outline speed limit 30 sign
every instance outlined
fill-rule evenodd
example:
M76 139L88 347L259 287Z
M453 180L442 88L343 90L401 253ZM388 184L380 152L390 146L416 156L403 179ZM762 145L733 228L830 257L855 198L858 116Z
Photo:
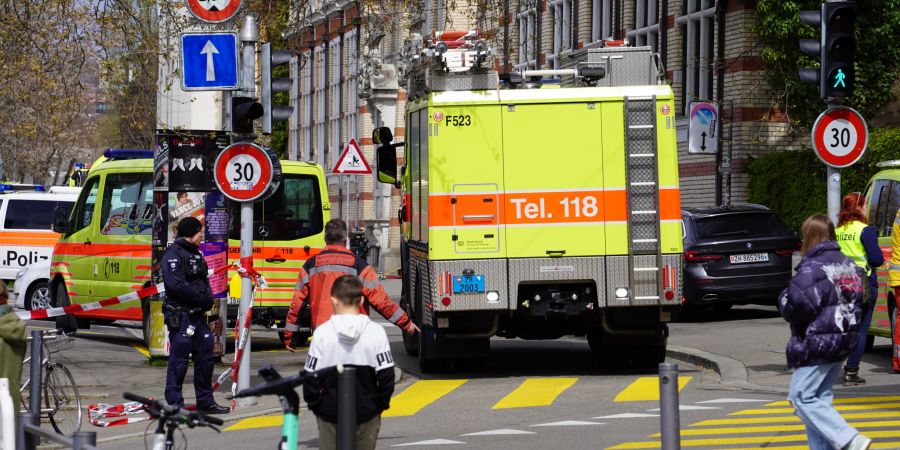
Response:
M836 107L827 110L820 115L813 126L812 137L813 148L821 161L834 168L845 168L857 162L867 148L868 134L866 122L856 110L846 107Z
M245 202L264 199L276 190L281 180L281 169L280 162L275 154L271 150L252 143L236 143L225 148L216 160L214 170L215 182L222 193L228 198L236 201Z

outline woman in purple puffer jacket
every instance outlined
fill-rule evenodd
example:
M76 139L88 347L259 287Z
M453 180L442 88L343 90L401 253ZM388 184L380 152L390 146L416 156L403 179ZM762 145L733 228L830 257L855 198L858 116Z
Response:
M791 337L786 347L787 367L794 369L788 397L805 426L811 450L840 449L860 450L869 448L871 441L848 424L832 406L832 386L841 373L842 363L857 345L858 329L862 314L861 308L863 271L841 252L835 240L834 225L825 215L815 215L808 218L801 227L803 244L801 250L803 257L789 286L780 294L778 305L781 315L790 323Z

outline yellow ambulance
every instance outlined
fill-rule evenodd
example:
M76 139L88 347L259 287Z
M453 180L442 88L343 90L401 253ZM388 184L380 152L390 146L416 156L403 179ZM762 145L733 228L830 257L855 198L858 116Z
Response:
M55 247L51 265L50 290L54 307L93 302L135 291L151 283L151 239L155 211L153 199L153 152L111 151L93 165L70 215L61 211L54 221L54 229L61 235ZM307 162L282 161L283 180L277 191L266 200L255 204L254 225L254 268L267 279L269 287L257 293L253 317L254 323L269 327L283 325L300 268L307 258L319 252L324 245L324 225L330 217L326 183L322 166ZM90 320L143 320L144 340L149 343L149 303L144 300L140 303L126 303L57 318L57 327L68 330L90 327ZM229 263L239 260L239 204L231 202L229 233ZM237 304L229 305L229 321L237 316Z

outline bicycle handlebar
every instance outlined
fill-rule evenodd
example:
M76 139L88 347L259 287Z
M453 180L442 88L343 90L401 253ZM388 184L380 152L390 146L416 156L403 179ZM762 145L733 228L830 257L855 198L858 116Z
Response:
M318 378L325 375L336 372L343 372L343 366L339 365L312 372L302 372L297 375L286 377L278 377L264 383L259 384L243 389L232 397L237 398L254 396L275 395L280 396L293 391L295 387L303 384L311 379ZM271 369L270 364L260 369L261 375L264 370Z
M158 400L151 399L129 392L124 392L123 398L143 404L152 416L158 417L165 421L172 420L181 420L187 423L189 427L200 426L208 426L213 425L220 426L224 424L223 420L219 418L210 416L197 411L191 411L173 406L167 404Z

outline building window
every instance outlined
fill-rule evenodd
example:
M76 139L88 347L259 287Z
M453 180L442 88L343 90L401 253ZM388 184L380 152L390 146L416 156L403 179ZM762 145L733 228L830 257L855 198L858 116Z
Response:
M313 146L312 131L313 113L312 104L313 100L312 95L312 79L314 62L311 56L310 52L305 52L303 57L304 65L302 69L301 92L301 103L303 106L303 110L301 118L301 131L303 147L302 150L303 160L308 161L313 159L313 154L312 150Z
M612 13L612 0L592 0L592 18L591 41L594 42L606 39L612 37L612 27L611 23Z
M341 75L342 73L341 43L340 38L335 38L329 42L329 82L330 105L328 113L328 122L330 141L332 148L334 161L336 161L342 148L340 148L342 141L341 137L340 116L342 105Z
M659 35L659 6L657 0L637 0L635 5L634 14L634 19L635 29L628 32L627 36L630 42L635 46L650 46L655 53L658 49Z
M346 48L346 52L348 56L348 71L346 81L348 89L348 109L346 114L347 124L347 143L351 139L359 140L359 132L358 128L359 124L358 113L359 109L358 86L358 61L359 57L358 52L358 39L356 30L353 30L345 35Z
M325 97L325 89L327 84L326 75L327 69L325 63L325 50L324 46L317 46L314 53L316 73L315 84L315 93L317 109L314 120L316 128L315 160L321 165L326 165L326 118L327 100Z
M553 53L547 57L549 67L555 69L559 68L561 53L572 50L573 46L572 32L574 20L573 15L572 0L551 0L550 7L552 12L553 28Z
M686 112L690 102L694 100L710 100L713 92L713 66L715 27L715 0L687 0L685 15L676 18L676 25L680 27L684 37L683 58L684 83L683 96L684 111Z
M515 65L515 69L519 70L524 69L533 69L537 67L537 35L538 29L536 25L537 11L537 6L533 4L527 7L523 7L517 15L517 22L519 39L518 58L518 64Z

